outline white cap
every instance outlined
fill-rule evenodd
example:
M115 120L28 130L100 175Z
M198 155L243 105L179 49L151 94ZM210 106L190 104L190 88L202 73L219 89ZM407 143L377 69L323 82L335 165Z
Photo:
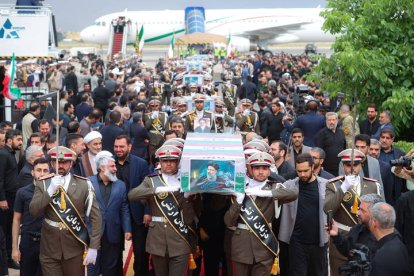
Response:
M93 140L98 138L102 139L102 136L100 132L96 131L92 131L88 133L84 138L84 144L87 144Z
M102 151L101 151L96 155L95 160L97 163L99 159L104 158L114 161L115 161L111 152L104 150Z

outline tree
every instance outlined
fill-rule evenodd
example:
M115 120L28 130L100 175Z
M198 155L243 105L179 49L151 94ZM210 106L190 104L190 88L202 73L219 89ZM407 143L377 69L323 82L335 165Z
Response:
M393 115L393 123L401 138L412 125L414 115L414 1L410 0L327 0L327 9L321 13L325 20L323 27L325 31L337 36L336 42L332 45L334 52L329 58L322 58L319 65L309 78L321 82L321 89L335 94L340 91L345 92L350 100L356 92L358 101L358 107L360 111L365 110L367 104L374 102L382 109L389 109Z

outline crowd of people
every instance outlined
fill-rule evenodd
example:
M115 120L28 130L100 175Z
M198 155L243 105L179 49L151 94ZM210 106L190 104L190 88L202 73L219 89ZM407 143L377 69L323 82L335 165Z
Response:
M208 57L195 66L183 59L161 59L153 69L135 55L106 62L99 57L95 60L56 62L49 60L18 64L16 85L42 87L60 94L60 102L30 100L25 112L17 122L0 122L0 275L8 275L8 268L20 269L20 275L84 275L85 265L88 275L122 275L125 241L132 241L135 275L220 275L292 275L353 275L366 270L371 275L410 275L414 270L413 192L414 172L411 161L414 150L406 153L394 146L395 134L390 111L378 109L375 103L368 105L366 114L355 114L342 92L333 97L305 78L318 63L305 54L297 56L281 53L270 56L233 56L223 60ZM195 194L181 190L180 160L188 133L229 133L239 135L243 144L246 163L246 190L227 195L210 193ZM54 110L53 117L47 109Z

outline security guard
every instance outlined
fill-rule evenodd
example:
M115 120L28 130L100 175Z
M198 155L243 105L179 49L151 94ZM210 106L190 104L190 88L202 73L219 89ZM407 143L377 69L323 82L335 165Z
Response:
M224 217L224 221L227 227L236 227L232 240L232 246L231 251L235 275L276 275L278 268L278 242L271 229L270 224L275 215L275 209L274 200L278 200L282 203L287 203L296 199L298 195L297 189L293 187L286 187L281 184L276 184L267 181L270 174L270 166L274 163L274 159L269 153L259 152L247 158L247 163L252 167L252 178L246 186L245 193L236 192L235 197L232 204Z
M346 234L352 227L358 223L357 214L360 202L358 197L368 194L376 194L381 195L380 185L377 180L364 177L362 178L358 175L361 169L361 162L366 156L358 150L347 149L340 152L338 155L341 159L343 166L345 176L339 176L329 180L326 186L326 196L324 209L327 213L330 209L333 213L333 217L339 229L340 233ZM331 275L339 275L339 268L344 264L347 259L341 254L337 250L335 246L330 246L329 251Z
M195 247L192 230L188 225L192 225L195 217L193 202L187 193L180 192L181 183L178 172L178 167L181 155L181 151L175 147L170 145L166 145L159 148L156 153L156 157L160 159L161 172L160 174L148 176L144 179L143 183L129 192L128 197L130 201L142 200L150 207L152 218L149 228L146 244L146 251L151 254L156 275L184 275L187 270L187 261L191 261L190 265L194 265L194 260L191 253Z
M214 124L213 115L211 112L207 111L204 110L204 106L205 96L201 94L196 94L192 99L194 100L195 104L195 110L188 113L187 117L186 115L185 128L186 132L194 132L195 127L194 127L196 120L198 123L198 120L202 118L207 119L208 123L212 132L215 128Z
M171 95L174 97L179 97L184 96L183 76L185 76L181 73L178 73L180 74L175 75L172 87L171 88Z
M33 198L30 204L30 213L34 216L44 214L44 220L41 231L40 250L40 261L44 276L69 275L84 275L84 265L95 263L97 255L97 250L100 245L100 229L102 221L101 216L91 183L85 178L70 173L71 167L76 156L75 152L63 146L57 146L47 151L51 159L52 168L57 166L57 175L49 175L45 178L36 181L36 185ZM85 222L87 216L92 227L92 231L88 233ZM86 255L83 253L87 250Z
M240 105L241 111L236 113L235 116L236 121L236 125L239 129L242 135L244 136L249 132L254 132L258 134L260 133L259 123L258 122L259 118L257 113L253 111L251 111L252 107L252 102L248 99L243 99L240 101Z
M186 91L185 95L188 96L194 97L198 91L198 87L196 83L192 82L193 83L190 83L187 90Z
M29 206L33 196L35 188L35 182L49 174L49 161L44 158L38 158L33 164L32 175L34 179L32 185L27 185L18 190L16 196L14 208L14 213L12 231L12 256L13 260L20 263L20 275L25 276L30 276L34 275L38 276L42 275L39 258L40 248L40 234L43 220L43 216L33 217L29 212ZM20 244L18 244L19 234L21 235Z
M150 159L159 147L163 143L165 130L169 129L168 128L168 117L167 113L160 111L161 101L157 99L153 99L149 101L149 106L150 112L146 113L143 118L145 128L148 130L150 139L149 149Z

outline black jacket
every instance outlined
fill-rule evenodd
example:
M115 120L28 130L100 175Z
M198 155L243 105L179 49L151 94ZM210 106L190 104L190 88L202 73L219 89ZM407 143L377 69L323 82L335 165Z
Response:
M6 193L15 193L19 187L18 180L17 182L18 171L17 167L18 167L15 156L15 153L9 146L5 145L0 151L0 201L6 200Z
M108 107L108 103L111 95L110 91L105 87L101 86L99 86L93 90L93 98L95 105L96 108L100 109L103 114L105 114Z
M371 124L368 119L366 119L360 123L360 133L362 134L366 134L371 137L374 133L375 134L380 126L380 124L378 118L376 118L374 122Z
M30 163L26 161L25 164L18 175L17 178L18 183L19 187L20 188L30 184L33 184L33 177L31 173L33 168L33 167Z
M125 134L125 130L122 127L112 123L108 125L103 127L100 131L102 135L102 150L106 150L109 151L114 154L114 144L116 137L122 134Z
M374 258L372 264L371 276L405 276L412 275L409 271L409 263L407 250L405 246L402 242L398 233L393 233L384 237L378 241L377 246L377 250Z
M395 227L400 233L402 237L402 241L403 241L407 248L410 262L411 271L414 271L414 191L410 191L401 195L396 204L396 222Z
M326 152L326 157L324 163L324 169L333 175L338 176L338 170L340 159L337 155L343 150L346 149L346 145L345 136L342 130L337 127L335 133L326 127L325 127L316 134L315 139L315 146L322 148Z

